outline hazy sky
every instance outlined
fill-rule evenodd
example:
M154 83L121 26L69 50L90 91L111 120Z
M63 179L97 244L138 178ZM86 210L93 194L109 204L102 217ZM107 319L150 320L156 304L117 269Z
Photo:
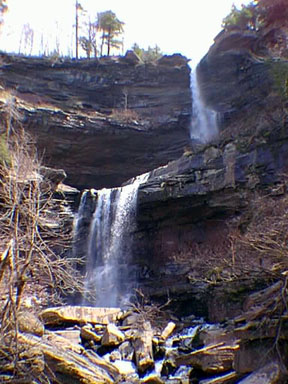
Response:
M92 18L99 12L112 9L120 20L125 22L125 50L130 48L136 42L143 48L157 44L164 53L170 54L179 52L191 59L195 65L205 53L213 42L213 38L220 32L222 19L230 12L233 3L238 6L243 3L247 4L249 1L242 0L238 1L226 0L180 0L176 1L162 0L106 0L102 1L96 0L79 0L83 7L88 11ZM55 47L56 40L59 44L61 53L67 53L67 47L74 50L73 23L74 25L75 0L7 0L9 11L5 16L5 23L0 40L0 49L17 52L19 48L21 32L25 23L29 23L35 32L34 54L38 54L42 36L42 44L48 48Z

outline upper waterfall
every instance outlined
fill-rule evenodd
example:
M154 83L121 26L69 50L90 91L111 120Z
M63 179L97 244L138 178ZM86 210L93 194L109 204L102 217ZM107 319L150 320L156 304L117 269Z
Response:
M192 116L190 128L190 135L191 139L195 139L200 141L206 143L218 136L217 117L217 112L213 110L208 108L205 104L201 96L201 92L198 81L197 76L197 67L191 73L191 79L192 101Z

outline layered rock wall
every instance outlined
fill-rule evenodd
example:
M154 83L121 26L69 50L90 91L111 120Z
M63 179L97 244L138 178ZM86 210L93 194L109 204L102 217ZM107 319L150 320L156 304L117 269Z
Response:
M139 190L138 230L135 248L135 258L142 266L143 272L140 279L143 289L155 296L177 297L177 305L184 301L183 308L193 308L194 312L204 314L202 303L208 303L206 293L202 294L202 285L196 282L211 276L217 280L222 272L220 265L222 259L233 260L233 251L231 244L231 226L236 228L248 211L251 215L249 206L254 196L264 190L268 196L283 182L283 174L287 173L288 129L287 98L285 94L285 86L288 76L288 63L286 59L272 57L267 50L260 49L261 43L256 35L238 32L224 35L215 44L197 67L203 97L209 107L217 111L220 130L219 139L202 147L191 146L191 152L187 151L181 158L153 171L148 180ZM214 310L220 305L215 296ZM223 316L227 315L229 304L223 311ZM260 268L259 263L255 268Z
M118 186L127 179L164 164L180 156L189 141L189 128L191 108L190 69L185 58L180 55L165 56L156 63L144 64L131 54L121 58L107 58L75 61L71 60L55 60L40 58L26 58L1 54L0 81L6 92L10 92L22 113L24 126L36 137L39 150L44 156L45 162L52 166L62 167L68 175L67 182L79 188L90 187L96 188Z

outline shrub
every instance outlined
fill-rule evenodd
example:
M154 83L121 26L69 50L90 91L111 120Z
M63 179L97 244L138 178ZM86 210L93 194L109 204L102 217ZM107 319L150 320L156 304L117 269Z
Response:
M83 286L80 277L75 268L75 260L66 252L71 243L71 228L67 227L66 222L59 208L59 203L53 196L52 183L42 177L40 171L41 165L37 157L32 138L25 133L19 123L14 125L9 125L9 134L2 134L0 143L1 149L1 155L4 160L0 164L0 315L0 371L11 377L11 382L33 382L33 370L29 370L29 358L23 358L24 351L29 355L29 351L20 343L19 334L21 314L29 297L33 302L31 308L35 309L35 303L61 302L61 293L66 295L75 291L83 291ZM1 120L12 122L11 116L6 116ZM37 377L37 383L48 382Z
M139 116L137 112L133 110L129 109L113 109L112 114L109 116L114 120L116 120L122 123L134 123L138 121L139 120Z

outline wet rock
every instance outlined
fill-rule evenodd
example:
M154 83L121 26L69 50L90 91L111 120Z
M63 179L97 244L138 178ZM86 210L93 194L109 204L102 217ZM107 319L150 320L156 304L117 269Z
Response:
M244 341L240 343L240 347L237 351L235 356L235 360L233 366L236 371L240 373L249 373L254 371L273 360L277 361L278 359L277 351L275 349L275 339L261 339L249 341ZM278 350L281 354L285 355L285 343L278 341Z
M91 351L87 352L82 348L70 343L62 337L50 333L41 338L35 336L19 334L18 339L22 346L26 345L26 348L37 348L44 356L47 369L46 373L50 378L51 372L60 382L71 382L71 376L75 382L82 382L88 384L94 384L95 382L114 383L117 378L119 378L119 372L117 368L102 359Z
M176 326L177 325L173 322L169 322L165 328L162 332L160 338L164 340L166 340L173 332Z
M65 323L71 323L84 324L88 323L95 324L108 324L112 321L117 319L117 317L121 312L121 308L100 308L80 306L66 306L60 307L48 308L41 312L40 316L44 323L50 326L54 326Z
M133 375L135 380L135 375L138 380L139 380L136 370L137 370L135 364L130 361L121 360L117 360L113 362L113 365L115 365L119 371L121 375L128 376Z
M64 170L60 169L56 169L43 166L41 166L40 169L40 173L44 180L48 180L50 183L50 188L51 186L53 191L67 176L67 175Z
M154 374L150 374L148 375L144 378L142 379L140 383L143 384L164 384L164 382L158 375Z
M124 333L119 330L115 325L111 323L112 324L108 324L105 330L101 340L101 345L104 346L108 347L112 346L116 346L120 344L125 340L125 336Z
M124 341L119 347L119 351L121 354L121 359L124 360L132 361L133 359L134 353L134 349L130 341Z
M139 315L136 313L131 313L127 315L123 321L123 326L129 326L137 324L137 323L139 320Z
M81 341L80 336L80 330L78 329L62 329L64 330L60 330L54 331L55 334L64 338L68 340L68 341L77 345L79 345Z
M236 380L239 378L239 374L238 374L235 372L230 372L230 373L216 377L208 379L200 380L199 384L233 384L237 382ZM260 384L260 382L258 383Z
M102 336L96 333L91 326L84 326L81 328L80 335L82 340L85 341L92 341L95 343L100 343Z
M153 332L150 322L145 322L139 330L135 336L133 342L133 346L135 350L135 355L137 367L139 372L142 373L154 367L154 363L152 346Z
M266 365L260 369L239 382L239 384L260 384L258 383L265 384L283 384L287 382L287 375L283 374L280 366L279 363L275 362L270 362L272 363Z
M174 380L178 380L182 383L190 383L190 376L192 376L193 372L193 368L184 366L181 366L174 372L172 377L173 377Z
M207 347L197 350L186 355L179 355L174 357L175 365L178 367L182 365L192 366L201 370L206 373L212 374L226 372L232 369L235 353L239 349L238 345L233 346L225 345L221 344L211 345Z
M120 361L121 359L121 353L117 350L115 350L111 352L109 358L111 362Z

